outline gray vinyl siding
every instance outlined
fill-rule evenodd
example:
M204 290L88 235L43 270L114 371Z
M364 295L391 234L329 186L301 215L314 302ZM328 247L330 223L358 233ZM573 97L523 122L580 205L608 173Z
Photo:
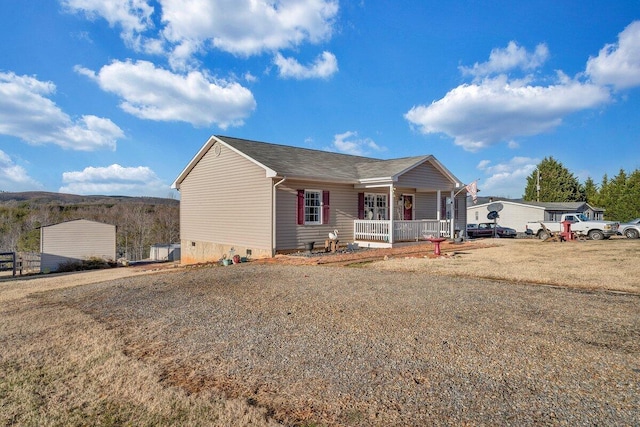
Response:
M437 193L418 193L414 196L416 197L415 210L415 219L430 219L434 220L437 219Z
M70 262L76 262L93 258L99 258L114 261L116 254L116 226L87 220L75 220L41 228L41 271L56 271L61 263Z
M271 179L266 177L264 169L225 146L221 146L220 154L216 157L213 147L206 153L185 178L180 187L181 197L180 224L182 241L207 242L266 249L271 249L271 237L272 215L271 206L272 188Z
M358 191L351 185L329 184L307 181L287 181L277 187L276 200L276 250L283 250L300 249L304 247L304 242L316 241L316 246L323 246L329 232L338 229L340 243L353 242L353 220L358 218ZM298 189L329 191L330 196L330 218L328 224L316 225L297 225L297 193Z
M397 183L397 187L413 188L425 190L439 190L453 189L454 185L450 180L439 171L429 162L425 162L411 170L400 176Z

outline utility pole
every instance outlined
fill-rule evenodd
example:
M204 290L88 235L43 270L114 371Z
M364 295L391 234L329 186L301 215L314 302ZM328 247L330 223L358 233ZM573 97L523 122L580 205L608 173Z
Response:
M537 171L537 182L536 186L537 196L536 201L539 202L540 194L540 172L538 168Z

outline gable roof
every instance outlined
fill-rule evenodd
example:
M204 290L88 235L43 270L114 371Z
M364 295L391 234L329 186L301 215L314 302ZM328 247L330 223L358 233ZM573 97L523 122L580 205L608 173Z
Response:
M579 211L582 209L590 208L594 211L599 211L604 212L605 209L592 206L586 202L582 201L583 202L535 202L524 202L534 206L540 206L548 210L566 210Z
M463 184L434 157L429 155L402 158L386 160L282 145L223 136L212 136L196 155L173 183L172 188L179 188L180 184L199 161L215 143L219 143L227 147L266 170L266 177L282 177L350 183L354 184L375 181L395 181L402 174L426 162L430 163L452 182L456 188Z
M57 226L62 224L66 224L74 222L78 222L91 223L109 226L113 227L117 227L115 225L102 222L98 221L90 220L82 218L77 218L79 219L72 219L46 225L42 225L36 228L45 228Z

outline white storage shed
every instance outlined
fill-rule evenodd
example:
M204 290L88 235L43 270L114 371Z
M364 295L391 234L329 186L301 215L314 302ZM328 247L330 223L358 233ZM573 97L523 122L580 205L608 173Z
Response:
M150 246L150 260L155 261L180 261L180 256L181 244L177 243L172 244L158 244Z
M98 257L107 261L114 261L116 256L116 225L107 224L83 219L79 219L41 227L40 232L41 272L52 272L57 270L61 264L68 262L76 262Z

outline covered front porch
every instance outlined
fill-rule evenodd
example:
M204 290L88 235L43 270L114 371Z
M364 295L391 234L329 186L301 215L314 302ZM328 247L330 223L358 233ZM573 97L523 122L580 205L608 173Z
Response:
M427 237L441 237L452 238L452 225L451 220L423 219L419 220L354 220L354 242L363 247L375 247L379 248L390 247L405 243L425 241ZM453 229L454 234L461 229L457 224Z
M436 184L423 183L417 178L410 181L404 178L390 184L372 183L361 184L355 187L360 189L358 204L358 218L353 220L353 241L362 247L377 247L386 248L423 241L429 238L454 238L459 236L466 226L466 195L461 194L459 183L443 182Z

